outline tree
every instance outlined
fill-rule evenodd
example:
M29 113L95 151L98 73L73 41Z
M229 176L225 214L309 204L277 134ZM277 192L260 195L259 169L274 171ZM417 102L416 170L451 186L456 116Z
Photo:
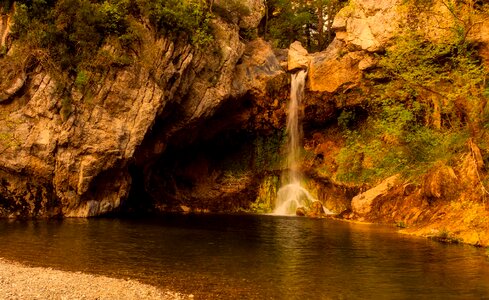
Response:
M311 51L323 50L334 38L334 33L332 29L333 20L336 13L344 6L345 0L309 0L305 1L293 0L266 0L266 14L262 29L265 37L271 39L274 43L276 47L286 47L295 40L299 40Z

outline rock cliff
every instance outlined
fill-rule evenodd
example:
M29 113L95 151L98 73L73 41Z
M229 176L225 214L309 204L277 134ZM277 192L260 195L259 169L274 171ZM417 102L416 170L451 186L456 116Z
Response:
M2 72L0 125L0 215L10 217L75 216L79 217L94 216L117 210L127 198L133 181L129 171L130 164L145 168L158 158L165 150L168 140L183 130L196 130L225 103L234 101L248 92L263 90L261 75L270 76L282 72L275 68L274 62L260 61L244 70L239 84L233 84L236 67L247 47L239 36L239 28L256 28L263 13L263 2L249 1L252 13L233 22L216 19L212 24L216 41L205 51L196 49L184 41L157 36L148 25L144 27L143 40L136 52L136 63L126 67L111 67L97 78L97 85L85 90L73 84L68 87L71 97L67 97L59 91L60 79L52 76L43 63L43 53L33 52L14 68ZM9 31L11 15L2 15L0 29L2 45L6 53L2 60L8 64L16 57L17 44L7 45L5 41ZM109 43L105 49L112 51ZM192 139L191 135L184 138Z

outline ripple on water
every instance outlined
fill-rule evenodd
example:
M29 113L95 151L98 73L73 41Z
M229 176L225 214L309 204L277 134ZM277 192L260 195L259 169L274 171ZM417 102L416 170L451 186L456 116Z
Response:
M394 229L381 226L344 223L332 220L274 216L224 215L198 215L178 216L170 215L159 219L104 219L45 221L0 221L0 252L3 257L36 266L47 266L63 270L81 271L124 278L128 277L166 288L196 295L197 299L245 298L250 299L279 298L285 299L355 298L451 298L489 298L489 263L484 250L471 247L440 244L432 241L397 234Z

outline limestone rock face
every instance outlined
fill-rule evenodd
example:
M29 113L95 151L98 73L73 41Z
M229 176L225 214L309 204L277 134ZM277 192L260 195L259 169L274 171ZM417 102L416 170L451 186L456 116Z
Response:
M361 76L361 72L359 68L359 63L363 58L361 53L356 52L352 52L342 56L340 54L341 49L344 47L344 43L336 39L325 51L317 53L312 56L308 77L309 81L309 87L311 91L320 92L327 92L332 93L338 90L341 86L345 84L358 82Z
M247 29L251 29L256 28L259 24L265 13L265 7L264 0L247 0L243 2L249 10L249 14L246 14L240 18L239 24L240 28Z
M288 53L288 70L291 71L297 69L307 69L309 68L310 58L308 52L302 45L299 41L296 41L290 45Z
M27 78L26 74L22 72L10 80L6 81L7 85L1 84L0 86L4 89L0 90L0 102L6 101L7 100L20 90L24 85Z
M78 90L73 86L71 99L63 98L58 91L58 82L40 67L30 74L22 91L0 105L0 216L7 217L66 216L81 217L94 216L117 210L128 196L132 181L128 168L131 163L140 159L151 161L164 151L166 142L174 133L184 128L191 128L213 115L216 110L236 92L232 83L236 66L246 47L239 39L239 26L215 20L216 44L213 51L200 52L183 42L176 42L163 38L155 39L149 28L144 36L146 40L138 51L140 55L145 55L150 64L139 63L123 68L111 68L91 90Z
M387 193L391 189L400 183L400 175L394 175L384 180L383 182L376 186L354 197L351 204L353 213L357 218L361 220L365 217L371 212L373 208L374 202L377 198Z
M285 72L282 68L274 53L270 44L261 39L257 39L247 44L240 64L237 64L232 84L234 91L233 93L236 97L240 96L249 91L257 93L263 93L266 89L268 84L277 77L285 76Z
M251 172L236 171L230 172L219 161L227 151L232 153L233 149L247 149L251 143L249 138L243 139L236 132L245 127L247 131L257 130L262 121L268 124L273 123L273 114L281 112L278 106L278 100L269 96L269 91L276 88L281 89L288 84L287 75L280 65L270 45L261 39L257 39L246 44L244 52L230 77L232 80L230 97L209 119L195 127L178 132L171 139L166 152L159 161L152 165L148 166L146 188L151 197L157 211L179 211L183 205L193 212L234 212L246 207L257 197L258 186L262 175ZM245 152L236 157L232 154L233 166L240 165L240 160L246 161L250 156ZM209 145L218 146L208 153ZM161 136L155 138L155 144L162 140ZM224 153L216 158L214 152Z
M333 28L336 32L338 39L346 43L347 47L352 50L364 50L370 52L376 52L385 49L390 39L398 32L398 28L401 20L401 15L397 9L402 0L387 0L383 1L369 0L368 1L354 0L339 12L334 21Z

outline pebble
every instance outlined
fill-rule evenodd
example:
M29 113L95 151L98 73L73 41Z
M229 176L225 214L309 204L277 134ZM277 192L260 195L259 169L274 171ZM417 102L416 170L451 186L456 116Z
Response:
M153 286L141 283L135 280L120 279L116 279L103 276L55 270L50 268L30 267L26 266L0 258L0 299L18 300L51 299L61 300L66 299L80 300L89 299L108 300L115 299L174 299L178 300L183 299L193 299L193 295L187 295L167 290L163 290Z

